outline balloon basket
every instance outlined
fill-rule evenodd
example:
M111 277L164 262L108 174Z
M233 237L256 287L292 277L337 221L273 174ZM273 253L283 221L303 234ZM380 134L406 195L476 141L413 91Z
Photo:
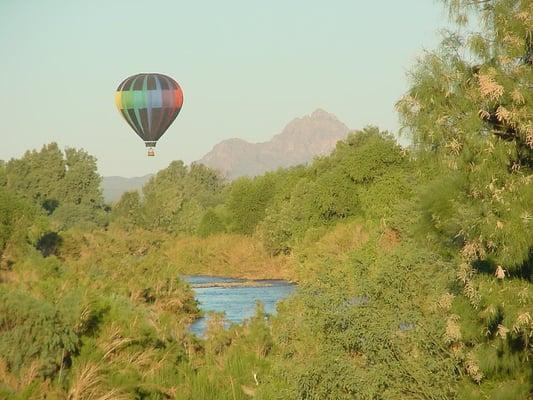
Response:
M156 156L155 155L155 150L153 148L149 148L147 152L147 156L150 157Z

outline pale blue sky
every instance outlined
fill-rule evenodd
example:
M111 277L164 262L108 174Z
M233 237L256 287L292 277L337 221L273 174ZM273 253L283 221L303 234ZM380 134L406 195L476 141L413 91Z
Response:
M374 124L394 131L399 127L393 104L407 88L406 73L425 48L434 48L438 40L438 30L444 25L445 15L440 2L432 0L275 0L265 1L243 0L209 1L155 0L0 0L0 110L2 117L0 159L19 157L25 151L55 140L62 147L82 147L98 158L100 172L104 175L138 176L163 168L172 160L195 161L222 139L238 137L254 142L267 140L293 118L307 114L319 107L335 114L352 129ZM158 144L157 157L147 159L143 143L119 116L114 104L114 91L123 78L139 72L160 72L174 77L184 89L185 101L180 115Z

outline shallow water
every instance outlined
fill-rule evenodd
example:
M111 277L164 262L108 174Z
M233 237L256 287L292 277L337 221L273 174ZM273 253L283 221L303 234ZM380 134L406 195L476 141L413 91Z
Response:
M296 286L286 281L280 280L257 280L257 285L269 285L267 286L225 287L209 287L193 288L195 296L199 303L200 308L206 313L210 311L224 312L228 323L240 323L244 320L251 317L255 314L256 301L258 300L262 302L265 308L265 312L271 314L275 313L276 309L276 302L287 297L295 290ZM192 285L215 283L228 283L249 281L240 279L208 276L183 276L182 278ZM202 336L206 327L206 318L202 317L194 322L190 327L190 331L195 334Z

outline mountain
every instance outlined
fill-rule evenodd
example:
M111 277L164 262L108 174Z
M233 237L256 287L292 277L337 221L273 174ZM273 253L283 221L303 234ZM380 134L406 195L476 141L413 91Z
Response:
M202 158L198 162L220 171L225 177L232 179L242 176L253 176L282 167L288 167L309 162L316 156L328 154L333 150L337 141L345 138L349 130L345 124L338 120L336 116L321 109L318 109L309 115L295 119L285 126L281 133L275 136L269 141L261 143L252 143L236 138L225 140L214 146L212 150Z
M140 177L127 178L116 176L103 177L101 186L103 191L103 195L106 202L111 203L119 200L123 193L127 191L140 190L145 183L151 178L153 174L149 174L144 176Z

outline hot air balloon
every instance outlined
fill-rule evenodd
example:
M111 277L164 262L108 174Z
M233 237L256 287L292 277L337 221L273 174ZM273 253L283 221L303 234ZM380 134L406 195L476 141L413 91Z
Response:
M126 121L143 141L148 148L148 156L155 156L154 148L157 142L173 122L179 113L183 104L183 93L178 83L173 79L165 75L156 73L141 73L125 79L117 88L115 98L117 107Z

